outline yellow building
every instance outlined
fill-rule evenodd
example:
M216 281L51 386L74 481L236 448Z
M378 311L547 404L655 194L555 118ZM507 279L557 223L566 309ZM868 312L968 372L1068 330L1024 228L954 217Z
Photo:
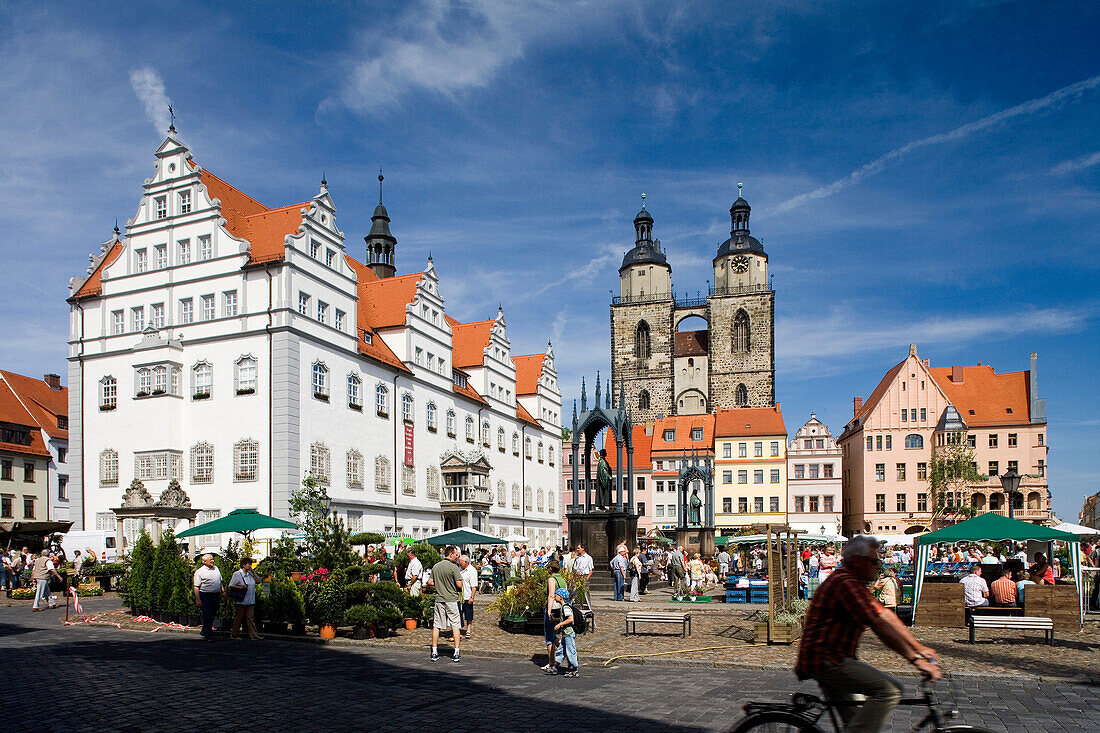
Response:
M739 408L717 411L714 436L715 474L716 529L719 534L731 534L735 530L755 524L781 524L786 522L787 514L786 498L787 493L786 449L787 436L779 402L772 408Z

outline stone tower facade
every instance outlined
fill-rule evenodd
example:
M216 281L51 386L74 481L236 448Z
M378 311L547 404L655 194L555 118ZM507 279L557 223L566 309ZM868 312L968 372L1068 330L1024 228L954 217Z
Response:
M749 234L749 204L740 196L730 209L731 237L721 244L713 261L714 285L705 298L676 298L671 291L671 268L658 240L652 238L653 219L644 206L635 218L636 241L620 267L620 294L611 303L612 366L613 394L617 397L620 384L636 423L647 422L664 415L698 414L739 407L772 407L775 403L774 378L774 293L768 280L768 258L761 243ZM699 316L707 322L706 330L678 331L679 324L690 316Z

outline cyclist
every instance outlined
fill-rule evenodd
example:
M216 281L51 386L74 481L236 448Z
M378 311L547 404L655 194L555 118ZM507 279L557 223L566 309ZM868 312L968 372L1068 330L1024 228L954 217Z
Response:
M876 578L882 565L878 541L868 536L855 536L843 548L843 565L825 580L813 595L806 619L795 668L799 679L815 679L829 699L838 702L865 700L864 705L840 705L838 711L849 731L879 731L901 701L902 684L896 679L856 659L856 649L861 635L868 625L880 639L932 680L937 680L942 676L932 649L921 644L898 619L873 597L867 585Z

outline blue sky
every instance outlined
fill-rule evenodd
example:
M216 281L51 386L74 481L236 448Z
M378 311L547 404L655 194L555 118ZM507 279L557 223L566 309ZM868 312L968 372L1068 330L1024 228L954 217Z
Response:
M1048 399L1051 486L1057 513L1074 522L1084 494L1100 490L1089 458L1100 435L1096 381L1100 178L1100 5L1068 2L765 2L705 3L470 0L466 2L177 4L119 3L0 5L0 205L7 227L0 249L0 338L3 367L31 374L65 370L68 277L82 272L115 223L133 215L172 101L180 133L199 163L272 207L308 199L325 172L352 255L361 256L382 163L401 273L421 269L430 250L441 274L449 311L466 321L490 317L502 301L517 353L536 352L553 339L567 399L575 395L582 374L608 373L608 301L643 190L681 292L703 290L740 180L752 207L752 230L769 252L777 297L777 393L792 433L813 410L838 431L850 416L852 395L866 396L913 341L934 366L986 362L1000 371L1026 369L1029 352L1038 351L1040 392Z

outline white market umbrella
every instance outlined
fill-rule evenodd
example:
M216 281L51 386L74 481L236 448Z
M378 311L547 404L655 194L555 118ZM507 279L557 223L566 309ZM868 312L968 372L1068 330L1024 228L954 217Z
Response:
M514 543L516 542L525 543L529 541L527 537L521 534L515 533L502 538L504 541Z

